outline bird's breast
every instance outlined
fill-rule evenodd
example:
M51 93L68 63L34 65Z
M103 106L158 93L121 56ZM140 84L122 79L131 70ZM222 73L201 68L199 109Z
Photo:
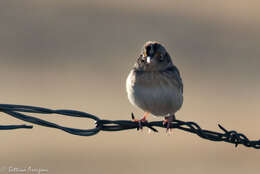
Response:
M127 79L127 89L128 97L131 103L139 107L145 111L149 112L157 116L164 116L168 114L173 114L179 110L183 102L183 98L181 90L178 87L175 80L164 75L158 72L141 73L137 72L137 73L132 71L129 75Z

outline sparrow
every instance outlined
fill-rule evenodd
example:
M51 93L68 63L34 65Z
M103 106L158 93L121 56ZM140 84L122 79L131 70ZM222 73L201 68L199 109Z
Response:
M139 120L134 119L134 121L138 121L140 126L142 122L146 122L149 114L160 117L164 117L163 125L167 124L167 132L170 127L170 123L175 120L175 114L181 107L183 103L183 83L178 68L174 64L169 54L164 46L160 43L156 41L149 41L144 44L141 53L138 57L126 80L126 89L129 100L131 104L140 108L145 112L143 118Z

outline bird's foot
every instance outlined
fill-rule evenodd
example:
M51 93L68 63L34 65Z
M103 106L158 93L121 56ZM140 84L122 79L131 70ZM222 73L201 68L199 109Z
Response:
M167 134L171 134L172 132L171 124L175 119L176 121L175 115L172 115L164 118L166 119L163 121L163 126L166 126L166 132Z
M139 126L137 129L138 130L142 130L143 128L142 123L144 123L148 122L146 118L146 116L145 116L141 119L140 120L136 119L133 113L132 114L132 119L134 122L138 122Z

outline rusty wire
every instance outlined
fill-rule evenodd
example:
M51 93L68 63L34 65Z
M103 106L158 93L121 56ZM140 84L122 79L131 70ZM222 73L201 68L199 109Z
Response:
M31 123L47 127L59 129L71 134L82 136L92 136L102 131L119 131L133 129L139 129L140 127L139 123L128 120L103 120L94 115L87 113L79 111L73 110L57 110L49 109L41 107L18 105L6 104L0 104L0 112L2 112L18 119ZM174 129L179 129L191 133L196 134L200 137L212 141L220 141L230 143L235 145L236 147L241 144L247 147L251 147L256 149L260 149L260 140L250 141L244 134L233 131L229 131L222 126L218 125L222 132L216 132L208 130L202 129L197 123L193 122L187 122L179 120L175 120L171 123L170 127ZM79 117L91 119L96 123L95 127L91 129L81 129L66 127L25 114L25 113L38 114L57 114L65 116L75 117ZM142 122L141 125L143 127L147 127L153 131L158 133L158 131L155 127L166 128L162 121L153 121L151 122ZM0 130L7 130L25 128L30 129L34 127L30 125L0 125ZM133 113L131 117L134 117Z

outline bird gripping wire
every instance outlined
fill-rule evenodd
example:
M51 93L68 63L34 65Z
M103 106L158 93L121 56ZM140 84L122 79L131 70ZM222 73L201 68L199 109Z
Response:
M103 120L94 115L87 113L79 111L73 110L66 110L62 109L60 110L56 110L40 107L19 105L7 104L0 104L0 111L6 114L21 120L46 127L54 128L59 129L66 132L74 135L83 136L92 136L102 131L120 131L132 129L139 129L140 127L139 123L128 120ZM171 123L170 128L177 129L197 135L202 138L212 141L220 141L235 144L236 147L241 144L247 147L251 147L256 149L260 149L260 140L250 141L244 134L233 131L229 131L222 126L218 125L222 132L216 132L204 129L201 128L197 123L193 122L187 122L179 120L175 120ZM57 114L65 116L86 118L91 119L96 123L95 127L91 129L80 129L67 127L56 124L33 116L27 115L27 113L36 114ZM146 127L150 129L155 132L159 132L155 127L166 128L162 121L153 121L151 122L141 122L141 127ZM30 129L34 127L30 125L0 125L0 130L4 130L19 129L23 128ZM134 117L133 113L131 117Z

